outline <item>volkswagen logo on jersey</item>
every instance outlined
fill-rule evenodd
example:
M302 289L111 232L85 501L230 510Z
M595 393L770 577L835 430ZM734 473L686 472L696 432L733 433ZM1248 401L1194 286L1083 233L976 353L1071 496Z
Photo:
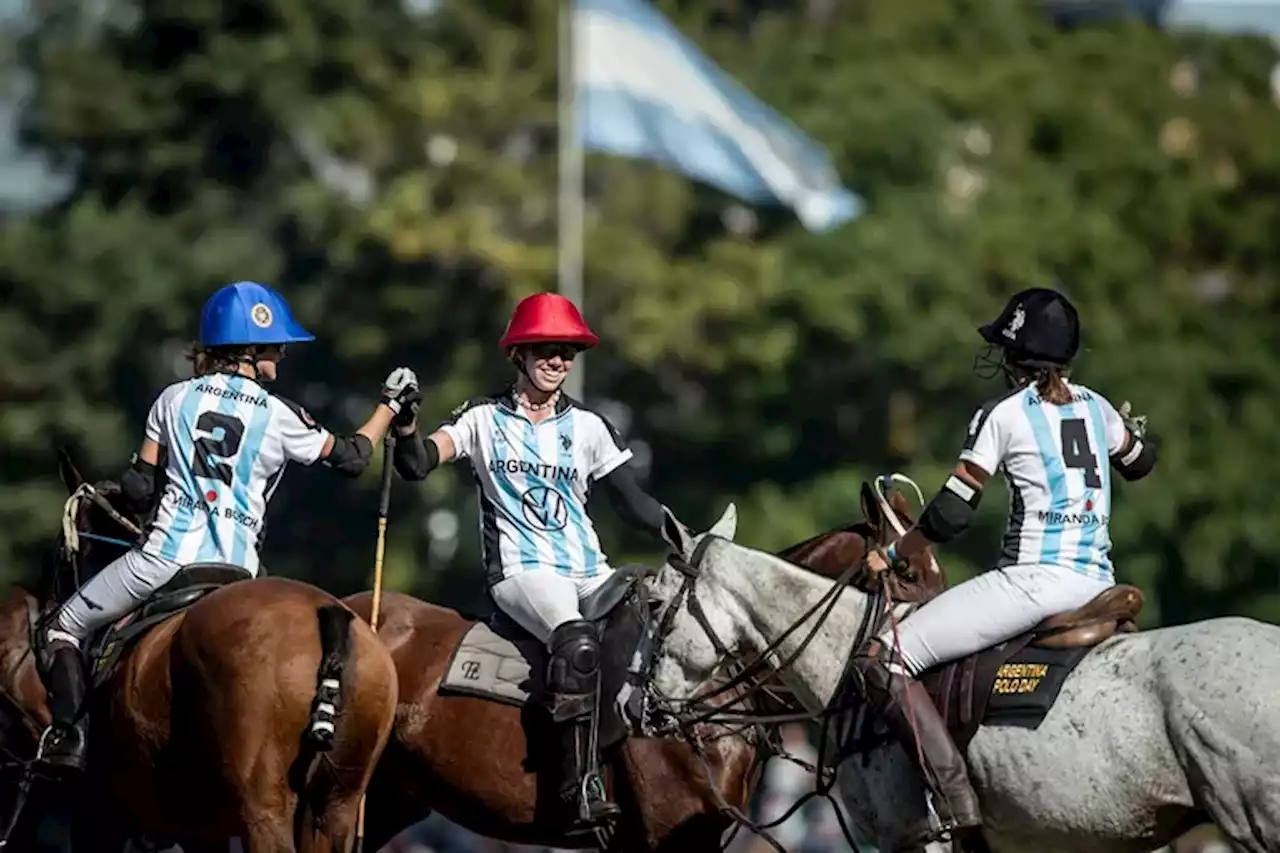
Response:
M522 495L521 502L524 519L531 526L542 531L557 531L565 528L568 518L568 507L562 495L555 489L543 486L539 486L530 489Z

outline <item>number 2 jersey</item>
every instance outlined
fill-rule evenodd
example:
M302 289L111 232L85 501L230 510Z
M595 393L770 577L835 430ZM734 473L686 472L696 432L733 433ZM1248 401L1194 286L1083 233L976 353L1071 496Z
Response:
M1073 397L1067 406L1043 402L1034 386L1018 389L981 407L973 416L960 459L974 464L990 475L1002 471L1010 491L1010 515L998 568L1014 565L1053 565L1101 580L1114 581L1110 542L1111 484L1110 457L1121 450L1128 433L1117 411L1103 396L1083 386L1067 383Z
M319 457L329 436L301 407L270 394L260 384L245 376L219 373L189 379L167 387L154 403L146 420L145 435L166 449L166 484L143 551L182 564L213 561L239 565L256 574L259 566L258 551L266 506L289 460L311 466Z

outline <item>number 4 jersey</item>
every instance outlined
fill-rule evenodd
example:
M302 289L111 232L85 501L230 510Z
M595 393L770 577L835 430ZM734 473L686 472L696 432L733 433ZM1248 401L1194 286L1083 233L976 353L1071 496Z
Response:
M1084 386L1069 384L1073 400L1064 406L1043 402L1034 387L1020 388L983 406L973 416L960 458L992 474L1003 471L1010 491L1010 518L997 568L1013 565L1054 565L1102 580L1113 580L1109 531L1111 488L1109 457L1122 449L1127 433L1119 414L1105 398Z
M213 374L176 383L166 388L152 406L146 424L146 437L159 443L166 451L166 485L144 551L181 564L210 561L232 563L256 573L259 565L258 549L266 506L288 461L309 465L317 461L329 436L302 408L272 395L247 376Z

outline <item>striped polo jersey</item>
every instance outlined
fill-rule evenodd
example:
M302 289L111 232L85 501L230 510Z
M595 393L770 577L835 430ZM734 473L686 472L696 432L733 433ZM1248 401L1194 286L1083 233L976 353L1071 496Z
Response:
M473 399L456 409L441 429L452 439L458 457L470 459L478 494L482 553L489 584L530 570L549 569L576 579L593 577L610 569L585 505L591 484L624 464L633 456L611 425L602 416L561 394L552 415L535 425L518 407L510 390L500 395Z
M145 435L166 449L166 485L143 551L183 564L208 561L232 563L257 574L266 506L288 461L309 465L316 462L329 436L302 408L271 394L249 377L219 373L189 379L167 387L152 406L146 422Z
M1002 471L1010 489L1010 515L998 568L1013 565L1053 565L1102 580L1114 580L1109 529L1111 506L1110 457L1121 450L1128 434L1119 414L1105 398L1084 386L1069 383L1072 402L1061 406L1043 402L1033 386L1018 389L981 407L973 416L960 458L991 474Z

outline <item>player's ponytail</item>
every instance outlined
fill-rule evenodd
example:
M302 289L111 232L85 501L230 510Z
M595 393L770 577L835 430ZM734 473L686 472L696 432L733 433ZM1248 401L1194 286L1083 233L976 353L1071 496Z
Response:
M1042 401L1056 405L1066 405L1072 402L1072 394L1063 374L1065 369L1057 367L1042 367L1036 373L1035 382L1037 392Z

